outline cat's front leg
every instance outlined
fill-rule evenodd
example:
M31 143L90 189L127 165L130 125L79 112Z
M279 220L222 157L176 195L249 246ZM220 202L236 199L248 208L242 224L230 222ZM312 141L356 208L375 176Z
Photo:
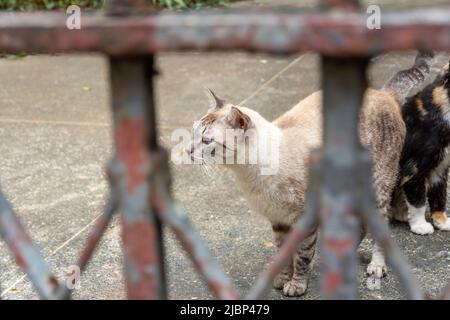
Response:
M293 272L293 265L292 261L286 266L285 266L275 278L273 282L273 287L276 289L281 290L288 281L291 280ZM291 226L284 224L276 223L272 225L272 229L274 233L275 243L279 250L282 245L286 237L291 230Z
M385 259L384 253L381 247L373 239L372 254L371 260L367 267L366 272L367 275L377 278L381 278L387 275L387 267ZM387 214L387 210L389 209L385 206L379 209L386 224L390 223L389 222L389 218Z
M366 273L371 276L375 277L376 278L381 278L387 275L387 268L383 251L382 250L377 243L374 243L373 247L372 248L372 256L371 261L367 267Z
M374 185L376 192L376 200L379 213L386 223L389 223L390 217L392 197L394 194L393 186L395 186L397 180L398 164L398 154L394 154L387 152L382 152L385 150L377 150L379 151L374 153L374 163L379 165L374 165L373 181L375 181ZM367 267L366 271L367 275L377 278L381 278L387 274L387 268L383 251L375 241L372 246L372 255L371 260ZM401 147L396 139L391 144L395 144L397 141L397 146Z
M434 228L432 224L427 222L425 218L426 204L426 189L425 178L421 177L416 177L405 183L404 188L405 195L408 208L408 220L410 227L411 231L416 234L423 235L431 234L434 232Z
M436 175L432 181L431 181L429 189L427 193L428 200L434 227L440 230L446 231L450 231L450 221L446 214L447 188L448 172L448 168L440 175Z
M293 274L291 280L285 283L283 289L283 294L290 297L299 296L303 295L307 289L311 271L312 267L312 261L315 254L316 245L317 237L317 231L315 230L303 241L302 241L293 258L293 268L294 266Z

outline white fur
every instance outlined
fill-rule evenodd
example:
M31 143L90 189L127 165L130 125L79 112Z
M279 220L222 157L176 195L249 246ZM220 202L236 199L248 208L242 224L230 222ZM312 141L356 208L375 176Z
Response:
M256 112L246 109L246 114L250 116L257 132L258 154L258 163L255 165L234 165L229 167L235 172L238 183L244 194L244 195L253 211L264 216L272 223L292 224L298 216L298 212L290 212L289 208L280 205L282 197L290 198L290 194L281 194L278 188L279 182L286 178L285 174L286 168L280 167L280 162L285 162L280 151L280 145L282 145L283 134L281 130L272 123L266 120ZM273 172L268 174L268 170ZM291 199L293 203L295 199ZM265 149L269 152L264 151Z
M413 206L407 201L408 211L408 221L412 232L421 235L425 235L434 233L434 228L432 224L426 221L425 216L426 207L425 205L421 207L417 208Z
M378 244L375 244L372 251L372 258L367 268L367 273L368 275L372 275L376 278L381 278L387 274L387 268L384 255L382 250L379 246Z
M450 231L450 219L447 218L445 222L446 223L442 223L442 222L437 220L433 220L433 225L438 229L444 231Z
M278 174L280 162L280 146L282 138L282 131L276 126L273 123L269 122L256 112L248 108L244 108L246 113L251 118L256 130L257 153L258 157L257 158L259 174L264 175L274 175ZM252 146L250 146L250 150L252 150Z

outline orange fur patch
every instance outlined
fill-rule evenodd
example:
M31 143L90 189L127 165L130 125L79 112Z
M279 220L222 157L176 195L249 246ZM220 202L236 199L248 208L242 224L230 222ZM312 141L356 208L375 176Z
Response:
M438 86L440 87L436 87L433 91L433 101L442 111L446 111L449 107L449 102L446 89L442 86Z
M416 106L418 110L422 116L426 116L427 112L424 107L424 105L422 101L423 100L417 99L416 100Z
M437 211L432 213L432 218L433 220L442 224L445 224L447 220L447 217L445 212L439 211Z

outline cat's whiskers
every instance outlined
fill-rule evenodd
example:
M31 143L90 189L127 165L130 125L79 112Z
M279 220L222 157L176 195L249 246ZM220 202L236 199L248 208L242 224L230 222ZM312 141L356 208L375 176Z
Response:
M210 163L203 157L192 155L192 157L193 161L197 160L201 162L199 163L192 162L194 163L192 164L196 164L200 165L200 170L201 170L203 174L205 174L210 177L212 176L212 169L215 168L214 163Z

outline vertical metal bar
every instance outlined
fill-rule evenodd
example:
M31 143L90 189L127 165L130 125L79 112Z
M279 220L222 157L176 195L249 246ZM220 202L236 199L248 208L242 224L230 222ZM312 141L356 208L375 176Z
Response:
M150 152L157 150L157 138L153 88L154 64L153 56L128 58L111 58L111 70L114 122L115 130L116 158L111 163L110 171L111 175L117 178L113 182L118 189L120 196L119 208L122 212L123 242L126 284L129 299L165 299L167 295L165 283L164 260L164 253L161 222L155 214L151 204L151 192L150 177L154 168L151 163ZM107 15L140 15L155 11L148 0L107 0L105 4Z
M322 187L322 193L320 197L320 217L322 224L322 238L320 242L322 250L322 299L357 299L357 257L356 252L359 241L360 220L356 213L358 180L352 178L355 170L358 166L358 156L360 149L358 135L358 125L359 111L367 84L365 72L366 72L367 60L357 60L341 59L322 56L323 119L324 131L324 144L322 158L319 164L323 171L319 180ZM335 8L349 11L356 11L359 7L359 0L320 0L321 7L327 9Z
M367 187L358 183L360 179L355 178L359 173L355 171L358 167L362 150L358 137L358 125L359 111L367 85L366 72L367 60L362 58L349 59L326 57L322 57L324 143L323 158L321 162L322 171L321 218L323 225L321 245L323 266L322 281L322 297L326 299L357 299L357 256L356 252L359 241L360 222L356 212L361 192L368 191Z
M111 57L110 61L112 88L112 100L114 119L114 136L117 160L112 169L118 177L119 209L122 213L122 235L124 255L126 288L130 299L162 299L166 298L163 264L162 239L160 224L150 204L150 186L148 178L152 170L149 158L149 146L156 145L156 133L154 125L154 117L152 93L153 59L149 57L141 57L115 58Z

